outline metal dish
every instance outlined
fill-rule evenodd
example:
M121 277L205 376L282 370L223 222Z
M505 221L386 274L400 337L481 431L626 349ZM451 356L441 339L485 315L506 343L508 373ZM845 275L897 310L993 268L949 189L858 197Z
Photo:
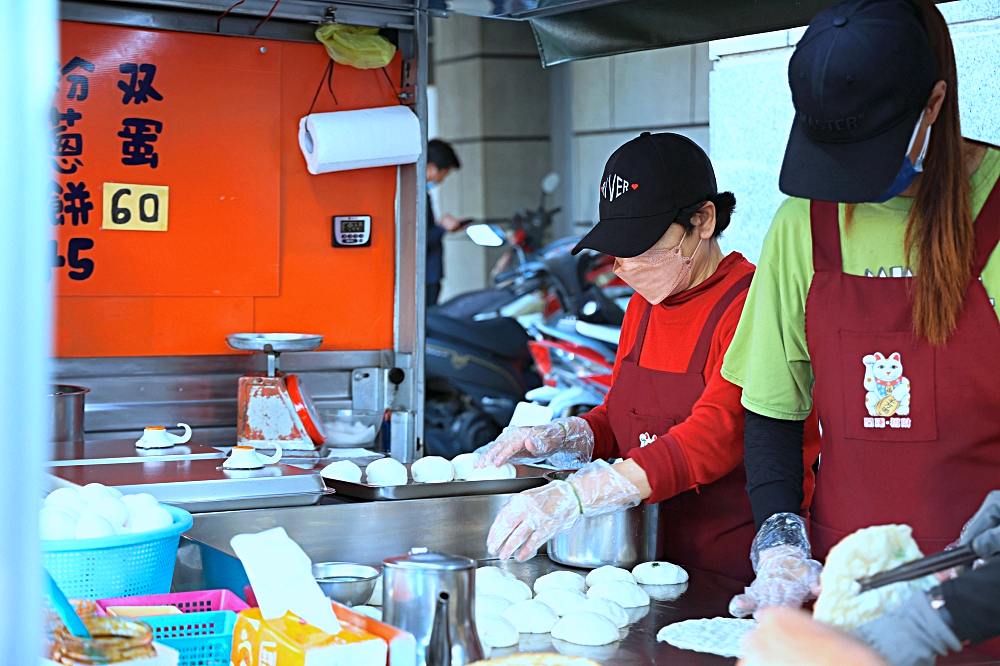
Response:
M310 351L316 349L322 344L323 336L314 334L282 333L238 333L227 335L227 343L234 349L248 351L295 352Z
M547 554L550 559L563 565L591 569L606 565L629 568L641 562L657 560L662 552L664 543L660 533L658 505L642 504L632 508L598 516L582 518L572 528L558 534L547 543ZM547 480L563 480L573 472L557 471L544 475Z
M373 567L347 562L324 562L314 564L312 568L314 577L325 595L329 598L349 606L361 605L366 603L370 598L375 588L380 572Z

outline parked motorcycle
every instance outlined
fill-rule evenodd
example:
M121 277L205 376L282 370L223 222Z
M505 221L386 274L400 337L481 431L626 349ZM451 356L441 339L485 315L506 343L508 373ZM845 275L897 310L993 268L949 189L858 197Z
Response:
M559 209L545 208L547 198L558 186L558 175L551 174L543 179L540 205L537 209L516 214L508 220L496 220L468 226L465 231L477 244L496 247L508 246L500 267L494 267L494 287L461 294L427 310L425 358L425 454L449 457L473 450L495 438L509 421L516 405L530 389L542 385L528 347L529 337L523 325L544 311L548 280L530 261Z

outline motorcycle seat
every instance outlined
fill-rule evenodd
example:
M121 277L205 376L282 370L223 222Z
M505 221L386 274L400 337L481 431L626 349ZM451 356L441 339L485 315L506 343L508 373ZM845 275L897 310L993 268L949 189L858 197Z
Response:
M455 319L429 310L426 319L427 338L444 337L460 342L465 345L481 348L494 354L510 358L527 358L530 353L527 346L528 335L516 320L504 317L476 321Z

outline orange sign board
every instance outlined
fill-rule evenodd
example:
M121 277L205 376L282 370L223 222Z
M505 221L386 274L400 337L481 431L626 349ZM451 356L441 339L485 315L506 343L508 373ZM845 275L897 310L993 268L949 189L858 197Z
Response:
M208 49L201 36L64 22L60 85L53 104L56 252L64 257L77 247L76 260L88 259L92 269L81 273L55 259L54 278L58 294L76 296L278 295L280 168L278 113L280 106L279 57L261 51L250 41L234 40L221 52ZM131 217L123 228L141 229L137 199L111 210L103 183L125 183L170 187L170 226L166 229L166 201L160 202L161 234L114 234L115 218ZM207 244L227 249L207 256L198 250ZM152 215L152 200L143 201ZM165 268L171 279L162 279Z
M60 86L54 100L54 120L71 109L82 115L70 126L61 121L53 158L55 231L53 281L56 294L56 355L62 357L215 354L232 352L225 343L226 332L303 330L324 335L323 350L388 348L392 345L396 168L389 167L311 176L297 144L298 121L308 110L329 59L321 45L63 22ZM335 66L335 102L324 87L315 105L316 113L395 104L401 66L399 56L385 71ZM166 231L154 233L123 232L103 226L106 213L122 221L124 210L105 210L104 183L137 186L118 200L135 225L140 187L161 186L166 199L160 201ZM331 241L332 217L347 214L372 216L372 242L365 248L333 248ZM73 154L72 133L82 137L82 154ZM130 118L157 121L158 125L123 122ZM153 216L152 201L145 199L145 217Z

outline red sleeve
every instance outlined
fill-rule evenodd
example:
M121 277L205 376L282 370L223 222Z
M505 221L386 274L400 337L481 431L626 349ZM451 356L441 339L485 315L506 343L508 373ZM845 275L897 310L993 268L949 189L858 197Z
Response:
M617 442L607 414L607 396L605 402L581 416L587 422L594 434L595 446L592 459L610 459L619 457ZM637 314L640 308L633 305L639 296L634 294L626 309L615 359L613 372L612 385L617 381L623 354L627 354L631 348L635 338L638 325Z
M741 404L741 389L721 376L720 371L725 353L734 335L746 297L745 291L731 303L717 325L704 371L706 387L686 420L675 425L664 435L660 436L650 445L630 451L629 456L645 471L653 493L646 501L652 503L662 501L682 492L720 479L738 466L743 458L743 408Z

